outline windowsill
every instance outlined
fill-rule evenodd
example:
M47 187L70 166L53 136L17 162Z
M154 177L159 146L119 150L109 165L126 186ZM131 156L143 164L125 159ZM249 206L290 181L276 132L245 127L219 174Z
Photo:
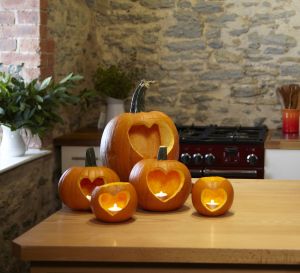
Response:
M26 163L45 156L52 153L52 151L48 150L32 149L28 149L30 150L27 150L24 156L18 157L0 157L0 174L12 169L16 167Z

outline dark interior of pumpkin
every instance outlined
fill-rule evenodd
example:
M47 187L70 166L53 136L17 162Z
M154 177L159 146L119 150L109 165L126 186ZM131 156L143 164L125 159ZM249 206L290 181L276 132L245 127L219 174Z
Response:
M83 178L80 182L80 184L81 190L85 196L91 196L92 191L96 188L94 187L100 186L104 184L104 180L101 178L97 178L93 181L92 181L88 178Z

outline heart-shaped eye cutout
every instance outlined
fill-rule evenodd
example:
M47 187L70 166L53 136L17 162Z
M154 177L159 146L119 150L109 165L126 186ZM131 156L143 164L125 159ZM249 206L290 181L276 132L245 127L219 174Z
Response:
M184 176L181 172L175 171L170 171L166 173L162 170L158 169L160 170L154 170L149 172L147 176L147 183L148 187L152 194L162 202L166 202L174 197L182 188L184 184Z
M218 189L204 189L201 194L201 202L207 209L211 211L215 211L219 209L226 203L227 199L227 194L225 190L220 188Z
M173 134L168 124L164 123L163 121L158 124L154 124L150 125L146 124L133 125L129 131L129 141L132 148L143 158L156 158L158 149L161 145L169 147L173 147L174 143L174 139Z
M104 180L101 178L96 178L96 179L92 181L88 178L84 178L80 180L80 186L82 193L86 196L90 197L92 192L95 188L95 187L100 186L104 184Z
M148 127L145 125L136 125L131 127L129 131L129 140L132 147L132 148L144 158L155 158L160 145L161 145L161 140L160 136L159 127L156 123L150 127Z
M104 193L99 196L99 202L100 206L110 214L113 216L114 215L123 210L127 205L130 199L130 195L129 192L125 191L121 191L115 195L113 195L109 193Z

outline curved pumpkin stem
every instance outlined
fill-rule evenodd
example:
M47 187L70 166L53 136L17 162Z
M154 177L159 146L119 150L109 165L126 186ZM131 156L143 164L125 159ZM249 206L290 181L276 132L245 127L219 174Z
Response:
M85 167L92 167L97 166L95 152L93 147L91 147L86 150L85 165Z
M142 80L141 81L136 88L132 97L130 111L130 113L134 113L141 112L144 110L144 106L145 90L150 87L150 84L154 83L154 81L150 81Z
M160 146L158 151L157 160L167 160L167 146Z

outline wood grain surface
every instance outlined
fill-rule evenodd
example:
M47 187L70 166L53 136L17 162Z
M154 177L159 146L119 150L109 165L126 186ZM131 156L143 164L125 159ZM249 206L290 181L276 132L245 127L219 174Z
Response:
M296 150L300 150L300 135L298 134L283 134L281 130L270 130L267 137L265 141L265 148L268 149L279 149Z
M300 181L231 179L235 193L233 205L229 212L224 216L212 218L201 216L196 213L189 199L183 208L177 211L165 213L146 212L141 210L136 213L133 219L123 223L113 224L107 224L96 220L91 212L74 212L65 207L13 241L15 254L23 260L36 261L137 262L195 263L230 264L263 264L300 265Z

